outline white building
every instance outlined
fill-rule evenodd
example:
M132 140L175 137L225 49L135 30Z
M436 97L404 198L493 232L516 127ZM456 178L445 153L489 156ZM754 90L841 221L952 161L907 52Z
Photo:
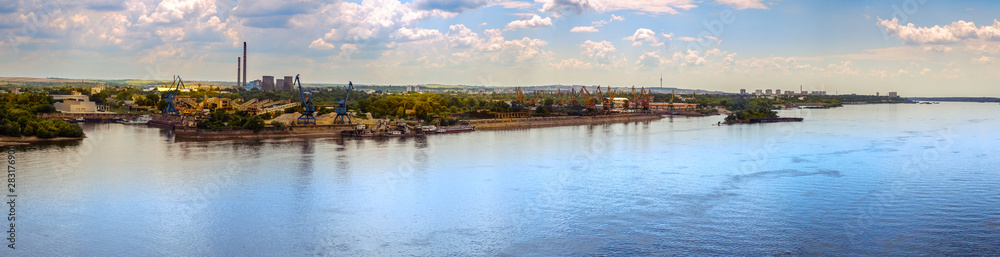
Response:
M56 102L54 105L57 110L64 113L92 113L98 111L97 105L93 102L84 100L82 101L78 99L66 99L61 102Z

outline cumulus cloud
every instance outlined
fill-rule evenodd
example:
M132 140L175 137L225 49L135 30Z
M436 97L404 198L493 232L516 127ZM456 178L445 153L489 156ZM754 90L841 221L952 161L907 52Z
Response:
M645 43L649 43L649 45L654 46L661 46L664 44L659 42L657 39L656 33L649 29L645 28L638 28L632 36L626 37L625 36L624 40L631 41L633 42L633 46L640 46Z
M461 24L458 24L449 26L449 32L447 35L449 46L453 47L466 48L476 46L481 44L482 40L477 33L475 33Z
M570 32L598 32L598 27L602 27L607 24L614 21L624 21L624 16L619 16L612 14L610 19L606 20L600 20L592 22L592 26L579 26L572 28Z
M442 33L439 31L434 29L430 29L416 28L412 29L403 27L397 30L393 37L402 39L413 40L422 40L427 39L438 38L442 37Z
M675 52L672 58L674 62L682 66L704 66L708 64L707 56L702 56L697 50L687 49L689 50Z
M452 53L453 57L464 59L463 61L477 59L481 59L497 63L508 64L514 62L519 62L537 59L538 57L552 53L542 49L549 43L543 40L526 37L519 39L508 40L502 35L502 31L498 29L488 29L483 32L483 37L464 26L460 24L450 26L448 34L444 36L448 42L449 47L461 51Z
M325 20L326 26L332 27L329 32L325 34L324 38L335 42L340 41L352 41L356 43L371 43L387 37L392 33L397 32L400 28L412 25L418 21L430 18L448 18L453 17L457 14L440 10L421 10L413 8L410 4L403 4L397 0L366 0L359 3L341 2L326 6L320 13L330 15L329 20Z
M593 66L589 63L573 58L568 59L564 59L558 63L553 63L550 65L554 68L562 70L567 69L592 69Z
M1000 21L995 19L993 25L978 27L972 22L968 22L961 20L953 22L951 24L943 26L936 25L932 27L917 27L911 23L904 25L899 24L898 18L888 19L884 19L878 18L877 25L883 29L888 36L896 37L908 44L950 44L965 41L979 40L996 41L1000 41Z
M327 50L331 49L335 49L335 47L333 44L326 42L321 38L319 38L315 40L309 45L309 48L314 49Z
M693 0L642 0L628 1L606 0L535 0L536 4L542 4L540 11L552 13L558 15L569 13L580 14L587 11L604 12L609 12L623 10L633 10L641 13L658 14L675 14L679 13L676 9L687 10L696 7Z
M734 8L738 10L747 9L769 9L766 5L762 3L764 0L716 0L716 3L729 6Z
M853 68L852 67L852 61L843 61L839 64L833 63L828 65L825 74L826 76L841 75L846 75L855 76L859 75L859 71Z
M538 28L547 27L552 25L552 21L550 17L542 18L537 15L533 15L530 19L525 19L512 21L506 25L505 30L512 30L522 28Z
M664 58L658 55L657 51L645 51L638 59L636 63L637 66L642 67L650 68L657 67L670 63L671 61Z
M429 10L440 10L450 12L460 12L468 10L475 9L485 6L491 2L487 0L416 0L413 2L418 9Z
M991 58L987 56L982 56L978 58L972 58L971 63L976 64L990 64L993 62Z
M515 1L502 1L496 4L504 8L511 9L527 9L532 7L532 3L527 2Z
M582 54L595 60L602 63L610 63L613 56L617 49L613 45L611 42L605 41L596 42L588 40L581 44L580 46Z
M581 33L587 33L598 32L600 31L596 28L592 26L578 26L571 29L570 32Z

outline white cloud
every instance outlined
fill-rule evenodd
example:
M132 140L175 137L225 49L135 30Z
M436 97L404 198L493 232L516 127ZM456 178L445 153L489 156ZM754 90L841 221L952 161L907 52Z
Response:
M982 56L978 58L972 58L971 63L976 64L990 64L993 62L991 58L987 56Z
M532 4L528 2L514 1L503 1L496 4L499 5L503 7L503 8L512 9L527 9L533 6L532 5Z
M687 10L697 7L692 0L638 0L628 1L606 0L535 0L535 3L543 5L539 11L552 13L557 16L566 13L573 13L578 14L589 11L604 12L609 12L623 10L633 10L641 13L658 14L675 14L679 13L677 9Z
M666 34L668 33L663 33L662 36L668 41L672 41L674 38L674 34L672 33Z
M928 51L946 53L953 51L953 47L942 45L927 45L922 47L923 50Z
M552 25L552 21L550 17L542 18L538 15L534 15L529 19L517 20L509 22L504 30L512 30L522 28L538 28L547 27Z
M592 26L578 26L571 29L570 32L581 33L587 33L598 32L600 31L596 28Z
M859 75L859 72L851 67L853 62L849 61L841 61L840 64L833 63L828 65L825 74L826 76L841 75L846 75L855 76Z
M641 46L645 42L649 43L649 45L654 46L660 46L664 45L657 40L656 33L649 29L645 28L638 28L632 36L626 37L625 36L624 40L631 41L633 42L633 46Z
M764 0L716 0L716 3L730 6L738 10L747 9L769 9L766 5L762 3Z
M909 44L950 44L965 41L979 40L996 41L1000 41L1000 21L994 20L994 25L978 27L972 22L968 22L960 20L944 26L922 27L917 27L911 23L904 25L899 24L898 18L888 19L884 19L878 18L877 25L881 27L890 36L898 38Z
M349 44L342 44L340 48L340 52L339 57L349 59L354 55L361 51L360 50L359 47L355 44L351 44L347 43Z
M416 8L424 10L440 10L450 12L462 12L468 10L477 9L488 5L493 1L485 0L415 0L413 2Z
M591 26L578 26L571 29L571 32L598 32L598 27L602 27L607 24L614 21L624 21L624 16L619 16L612 14L611 18L607 20L603 20L593 21Z
M374 43L381 39L389 37L391 33L396 33L401 28L412 25L418 21L430 18L453 18L457 13L443 11L438 9L426 10L413 9L412 4L403 4L397 0L364 0L360 4L348 2L340 2L326 6L318 12L328 18L322 22L331 28L324 38L335 42L350 41L354 43Z
M614 53L616 52L616 49L611 42L605 41L596 42L588 40L581 44L580 46L582 54L598 61L602 63L610 63Z
M453 57L465 59L457 62L465 62L474 59L484 59L492 62L506 64L514 62L522 62L536 59L541 56L551 55L551 52L541 49L549 44L547 41L525 37L520 39L506 40L499 29L488 29L484 31L485 40L478 35L463 25L457 24L451 26L448 34L446 37L450 46L459 49L465 49L461 52L455 52L451 54Z
M309 48L314 49L319 49L324 50L335 49L335 47L333 44L326 42L321 38L319 38L315 40L309 45Z
M704 66L708 64L707 55L705 56L700 55L699 51L690 49L687 50L675 52L672 58L674 62L679 64L682 66Z
M589 63L573 58L565 59L558 63L551 64L554 68L562 70L567 69L592 69L593 66Z
M419 40L439 38L442 37L442 33L439 31L434 29L430 29L416 28L412 29L404 27L397 30L393 37L398 38L412 40L414 41Z
M457 24L449 26L449 32L447 36L449 46L454 47L458 47L463 48L472 47L481 44L482 40L479 35L473 32L461 24Z
M637 66L650 68L657 67L671 63L671 61L661 57L656 51L645 51L638 59L636 63Z

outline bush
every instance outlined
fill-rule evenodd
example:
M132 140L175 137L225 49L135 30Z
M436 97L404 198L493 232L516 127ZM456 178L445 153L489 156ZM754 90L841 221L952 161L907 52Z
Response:
M262 118L258 116L252 116L243 124L242 128L245 129L249 129L255 131L253 132L258 132L264 128L264 123Z
M277 121L273 121L269 124L276 130L284 130L285 128L285 124L281 122Z
M46 113L55 112L52 97L45 94L25 93L20 95L10 94L0 94L0 115L0 135L16 137L25 136L36 136L40 138L67 137L80 137L84 135L83 131L78 125L69 123L62 120L47 120L37 116L37 113Z

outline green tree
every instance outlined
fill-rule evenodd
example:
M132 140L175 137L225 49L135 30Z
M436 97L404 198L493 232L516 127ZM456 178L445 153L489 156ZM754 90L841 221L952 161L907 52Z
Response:
M244 124L242 125L243 129L249 129L255 131L253 132L258 132L264 128L265 127L264 120L259 116L253 116L249 118L248 118Z

